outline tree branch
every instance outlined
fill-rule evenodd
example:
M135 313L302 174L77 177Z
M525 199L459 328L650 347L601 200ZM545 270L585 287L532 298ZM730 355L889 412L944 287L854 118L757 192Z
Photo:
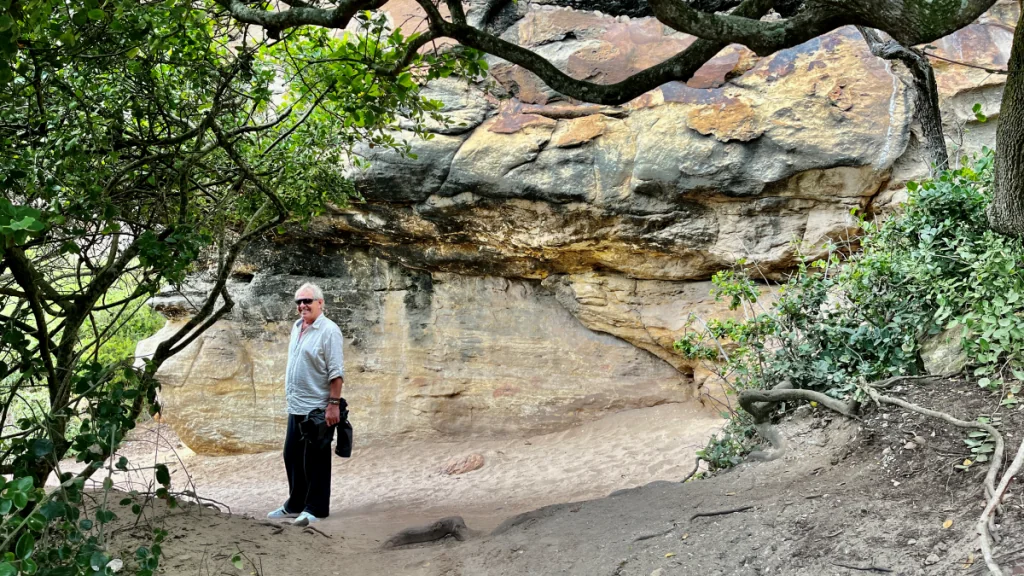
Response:
M382 7L388 0L342 0L335 8L314 8L303 3L282 11L271 11L253 8L238 0L214 0L225 9L237 20L244 23L262 26L267 30L269 36L274 39L279 38L281 31L300 26L311 25L334 29L344 29L359 10L373 10Z
M550 87L560 93L578 100L608 105L622 104L666 83L673 81L687 81L709 60L726 47L725 43L700 38L680 53L657 65L637 73L618 83L604 85L572 78L537 53L467 25L454 24L444 21L436 10L430 10L428 14L432 31L439 37L449 37L466 46L486 52L529 70L539 77ZM732 14L745 18L758 18L767 13L771 3L764 0L744 0ZM417 0L425 10L431 0Z

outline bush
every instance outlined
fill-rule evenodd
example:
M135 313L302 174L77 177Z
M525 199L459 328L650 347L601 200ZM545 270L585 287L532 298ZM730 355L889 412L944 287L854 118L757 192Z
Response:
M730 298L731 308L746 310L746 321L692 321L675 346L684 356L707 363L730 394L742 389L767 389L786 382L797 388L813 389L841 399L857 392L858 383L922 372L920 352L922 339L946 329L957 328L972 371L983 387L1004 393L1004 401L1016 402L1008 378L1024 379L1024 242L989 230L986 214L992 191L993 155L987 149L978 159L956 170L942 172L935 180L908 183L909 200L900 214L880 222L861 221L860 251L846 257L854 246L830 247L827 258L801 265L779 289L777 300L766 310L758 300L758 288L743 268L714 275L715 298ZM751 447L753 432L730 403L724 407L733 420L724 435L711 441L702 452L713 468L726 466Z

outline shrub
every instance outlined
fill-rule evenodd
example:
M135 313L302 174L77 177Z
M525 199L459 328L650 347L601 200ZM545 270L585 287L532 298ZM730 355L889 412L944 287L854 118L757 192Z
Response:
M992 194L993 154L989 150L957 170L944 171L934 180L908 183L909 199L901 213L877 223L861 219L860 251L847 256L855 246L829 247L827 258L802 264L779 289L777 299L768 309L758 302L759 292L743 261L741 269L722 272L713 276L715 298L729 298L731 308L746 310L745 321L692 321L675 346L684 356L706 363L718 376L728 393L751 388L771 388L785 382L797 388L813 389L841 399L857 392L857 383L922 372L920 353L922 339L946 329L957 328L972 371L982 386L1011 395L1014 387L1005 383L1009 376L1024 377L1024 244L1020 239L1003 236L989 229L985 211ZM723 435L712 440L701 455L715 467L726 467L750 447L753 432L731 403L724 407L733 420Z

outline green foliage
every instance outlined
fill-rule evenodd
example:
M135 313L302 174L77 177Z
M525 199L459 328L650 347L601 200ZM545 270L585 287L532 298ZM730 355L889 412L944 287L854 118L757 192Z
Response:
M1015 405L1020 386L1006 381L1010 373L1019 380L1024 373L1024 242L990 231L985 213L991 194L993 157L988 150L977 159L930 181L908 183L909 199L901 214L880 222L862 221L861 251L847 258L832 246L824 258L801 266L781 288L770 309L759 308L756 284L740 271L719 272L713 279L717 298L729 298L732 308L746 310L746 319L692 323L675 345L684 356L710 365L730 393L749 388L766 389L787 382L797 388L817 390L841 399L857 392L860 383L920 372L921 341L947 328L959 328L962 343L981 386L1002 394L1003 405ZM704 452L723 462L749 448L750 429L737 420L725 436L711 442ZM984 440L971 439L978 447L989 446ZM730 403L725 407L731 415L738 413Z
M730 468L740 463L744 454L748 453L754 434L754 429L749 416L744 413L736 413L729 420L720 432L710 439L703 449L697 450L696 455L708 464L707 472L711 473L721 470Z
M421 96L422 83L433 78L479 75L487 68L479 53L461 48L419 54L422 38L391 27L382 14L361 13L340 39L321 29L293 29L278 41L229 19L215 2L180 0L153 2L78 0L0 0L0 428L3 432L0 471L40 485L61 459L72 455L87 465L82 478L94 473L131 430L144 406L156 409L156 369L231 308L230 295L222 288L237 256L247 243L289 222L307 222L330 207L358 199L348 171L366 166L360 147L410 155L410 138L429 137L426 124L445 124L441 103ZM71 492L82 488L69 479L53 498L71 507L39 525L20 524L0 508L0 554L10 555L0 569L59 574L103 573L106 560L102 528L113 512L97 509L89 527L71 520L83 507ZM134 365L135 343L158 329L161 321L143 305L162 285L178 285L201 265L209 267L214 288L187 328L170 336L143 366ZM158 544L140 554L137 573L152 574L160 554ZM156 468L157 481L169 480L166 469ZM156 496L173 501L165 484ZM11 495L17 504L29 496Z
M963 470L968 470L973 464L988 462L992 454L995 450L995 439L986 430L975 430L967 434L964 442L970 449L972 456L954 467ZM999 426L999 417L992 418L978 418L979 421L991 424L994 426Z
M60 474L61 489L48 493L35 485L31 477L19 477L9 482L0 477L0 537L6 551L0 561L0 574L39 574L76 576L81 575L114 574L108 565L113 558L107 550L104 534L109 524L118 520L117 516L106 504L106 496L100 506L92 509L84 505L84 480L69 473ZM151 576L156 573L162 553L161 544L167 535L166 530L154 529L151 547L139 547L135 554L133 573L139 576ZM108 493L112 485L108 478L103 484ZM161 489L166 489L169 484L168 478ZM93 518L85 516L89 509Z

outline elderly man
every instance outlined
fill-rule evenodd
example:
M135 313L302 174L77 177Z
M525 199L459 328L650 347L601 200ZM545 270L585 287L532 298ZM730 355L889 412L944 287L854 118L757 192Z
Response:
M336 425L340 419L340 407L343 378L343 336L338 326L324 315L324 298L321 289L309 283L301 286L295 294L295 302L300 319L295 322L291 331L285 386L288 421L283 454L289 486L289 496L284 505L268 514L271 519L294 518L295 525L306 525L329 516L331 477L331 443ZM302 433L301 426L312 411L326 410L327 438L318 438Z

